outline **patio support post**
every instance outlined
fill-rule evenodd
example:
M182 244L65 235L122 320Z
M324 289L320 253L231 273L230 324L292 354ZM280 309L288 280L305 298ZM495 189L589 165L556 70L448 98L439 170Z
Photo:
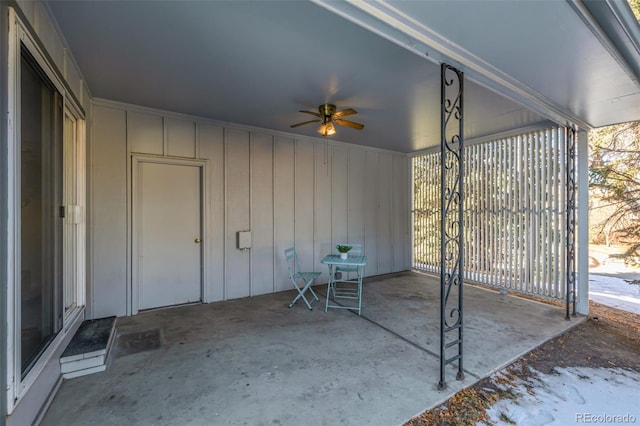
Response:
M569 320L571 315L576 315L576 274L575 270L576 250L576 183L576 130L572 128L566 128L566 135L567 159L566 175L567 195L566 220L566 254L567 258L566 281L566 314L565 319Z
M576 279L577 284L576 305L576 313L586 315L589 313L589 302L588 287L589 283L588 258L589 223L588 176L589 167L588 154L588 136L587 132L579 129L577 139L577 203L576 207L578 227L576 245L577 245L576 270L577 274Z
M464 252L463 241L463 165L464 161L463 150L463 87L464 73L444 63L441 66L441 128L440 163L441 179L440 276L440 377L438 389L446 389L445 366L457 362L457 380L464 379L463 365L463 277ZM456 348L458 352L447 358L448 348ZM447 307L450 297L455 300Z

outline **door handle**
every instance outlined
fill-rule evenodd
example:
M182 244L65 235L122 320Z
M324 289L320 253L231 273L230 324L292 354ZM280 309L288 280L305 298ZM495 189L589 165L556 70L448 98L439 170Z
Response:
M201 239L199 238L195 238L194 242L197 244L199 244L201 241Z

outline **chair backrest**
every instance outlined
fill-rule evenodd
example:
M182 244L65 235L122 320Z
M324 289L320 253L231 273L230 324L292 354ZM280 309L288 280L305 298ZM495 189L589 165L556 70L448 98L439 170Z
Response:
M286 259L290 277L293 281L295 273L300 271L300 267L298 258L297 253L295 247L290 247L284 250L285 257Z
M362 251L361 244L345 243L338 243L336 244L335 253L337 254L340 252L337 250L337 246L340 245L345 245L353 247L350 249L349 254L356 255L361 255Z

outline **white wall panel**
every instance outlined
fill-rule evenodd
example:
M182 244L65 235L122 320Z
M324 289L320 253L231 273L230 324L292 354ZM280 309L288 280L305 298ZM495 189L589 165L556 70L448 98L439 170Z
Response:
M209 217L204 219L206 233L204 243L209 245L210 258L203 261L209 262L208 275L205 279L205 294L207 298L206 302L224 300L224 261L225 239L224 216L225 212L224 205L224 128L203 123L198 125L199 135L199 147L200 158L208 160L206 174L208 180L205 184L208 194L209 206L205 209L209 211Z
M26 18L33 27L35 27L35 7L37 3L32 0L17 0L16 2L17 4L24 14Z
M73 92L76 97L80 100L83 88L83 83L81 74L74 61L69 49L64 49L64 76L69 86Z
M250 251L251 259L251 296L274 292L274 236L273 229L274 225L273 186L273 137L262 133L252 133L251 142L251 217L252 247Z
M349 187L348 160L349 151L346 147L340 146L333 146L331 152L332 161L331 166L331 192L332 216L331 220L332 242L332 250L333 252L336 244L349 242L348 234L349 202L348 191Z
M349 149L348 154L348 167L347 176L348 184L348 197L347 201L348 207L348 242L353 243L361 244L363 252L367 256L365 241L365 184L366 180L365 157L365 150L359 149Z
M76 97L81 101L83 80L80 70L76 66L71 64L73 61L69 50L50 18L43 5L40 1L26 0L17 0L16 3L44 46L48 55L52 58L55 65ZM85 109L88 103L81 103Z
M191 158L195 158L196 147L195 134L195 125L194 121L171 118L165 118L166 133L167 155L171 156Z
M91 108L91 95L87 85L85 81L83 79L81 87L81 92L79 95L79 101L84 109L87 110ZM87 126L88 131L89 130L89 126Z
M274 162L273 192L274 206L274 239L275 261L274 265L275 271L275 291L289 290L293 288L289 279L287 267L284 256L284 250L294 245L295 239L294 234L294 174L295 152L295 140L282 137L276 137L275 141L273 158Z
M162 116L141 113L129 111L127 114L127 140L130 152L135 153L140 153L162 155L164 151L163 148L163 120Z
M378 199L379 193L378 189L379 163L379 153L374 151L367 151L365 154L365 172L364 195L364 209L363 213L364 221L364 237L365 251L367 258L367 265L365 269L365 276L378 275L378 268L377 264L378 258L377 252L378 236L378 223L377 219L378 207Z
M378 183L377 187L378 191L378 209L376 238L377 254L377 274L383 274L390 273L392 270L393 250L392 227L391 217L392 213L392 161L390 154L383 153L379 155Z
M225 194L226 206L226 234L225 238L226 244L225 251L226 255L225 282L225 299L231 299L250 296L250 252L239 250L237 246L237 232L250 230L250 155L249 132L241 130L226 130L225 146L226 166Z
M410 234L408 226L409 216L407 208L409 201L409 186L411 183L408 177L407 158L400 156L394 156L392 160L392 197L391 201L392 205L393 247L393 272L407 270L409 267L408 255L410 251L407 242Z
M294 200L295 206L295 245L299 257L301 268L307 271L313 271L315 262L314 261L314 143L297 140L295 143L295 159L294 192L295 196Z
M285 248L296 245L303 269L323 272L317 283L325 283L327 268L319 262L325 254L333 251L337 242L361 243L368 258L367 276L406 269L409 264L410 242L407 230L409 216L407 167L408 158L403 155L319 140L297 139L258 131L252 132L206 120L139 107L101 101L96 109L93 158L99 167L92 171L98 178L92 192L98 221L93 228L100 240L92 258L96 287L94 299L100 316L125 314L128 279L126 275L127 261L126 184L127 143L130 151L156 155L185 156L207 160L205 189L210 200L206 208L204 243L208 246L204 281L206 302L217 301L292 289L283 253ZM252 248L246 252L237 249L237 231L252 230Z
M315 263L314 270L321 272L323 274L317 278L317 283L328 282L328 267L320 262L325 255L333 252L331 227L332 225L332 203L331 190L332 178L331 173L332 169L331 165L328 145L325 143L314 144L315 161L314 174L314 249Z
M35 26L35 30L46 49L48 54L54 62L58 70L63 70L64 64L64 52L65 46L62 40L44 8L43 3L39 2L34 2Z
M127 162L126 139L126 116L124 111L96 106L94 112L93 138L90 144L91 220L90 236L91 258L91 274L90 281L92 300L89 301L93 319L114 315L125 315L127 304L127 233L126 168Z

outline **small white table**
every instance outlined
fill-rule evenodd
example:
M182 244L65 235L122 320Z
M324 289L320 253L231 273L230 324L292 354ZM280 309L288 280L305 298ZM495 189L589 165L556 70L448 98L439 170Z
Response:
M362 298L362 280L367 260L365 255L351 255L342 260L339 254L329 254L322 259L321 263L328 265L329 271L329 276L326 299L325 312L330 308L347 309L355 310L361 316ZM336 268L341 266L357 268L357 278L352 280L346 279L336 279L335 274ZM329 304L331 298L335 304L338 299L350 299L357 300L357 306L353 306L334 304ZM346 283L341 286L340 283Z

